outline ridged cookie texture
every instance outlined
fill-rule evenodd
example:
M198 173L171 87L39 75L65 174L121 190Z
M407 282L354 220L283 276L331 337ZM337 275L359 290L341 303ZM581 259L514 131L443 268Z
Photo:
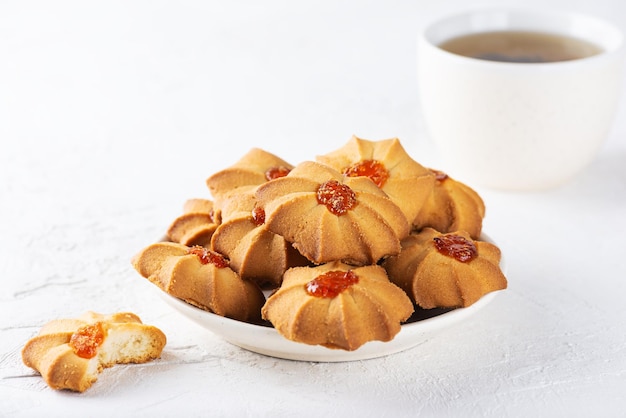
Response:
M169 242L159 242L150 245L142 250L131 261L138 273L167 293L195 306L222 316L248 322L260 322L260 309L266 299L257 284L243 279L229 267L228 262L222 255L203 247L188 247L181 244Z
M390 280L403 289L416 304L425 309L441 307L468 307L488 293L507 288L507 281L500 267L501 253L498 247L487 242L473 240L467 232L461 231L443 234L431 228L425 228L422 232L411 235L403 240L401 255L388 258L383 264L388 273Z
M150 325L143 324L138 316L132 313L117 313L108 315L92 312L88 312L78 318L54 320L44 325L36 336L28 341L22 351L22 358L25 365L39 372L47 384L54 389L66 389L79 392L83 392L92 386L103 369L117 364L134 363L143 363L160 357L166 342L166 335L159 329Z
M361 176L368 177L398 205L407 218L408 222L412 222L420 211L426 199L431 193L434 185L435 177L431 170L427 169L410 157L397 138L375 141L367 140L353 136L346 144L334 151L316 157L316 161L323 163L346 175L354 177Z
M258 206L264 210L267 228L290 242L303 255L316 264L339 260L358 265L374 264L382 258L400 252L400 239L408 235L409 225L401 209L367 177L349 177L324 164L308 161L297 165L287 176L265 183L258 188L256 194Z
M264 318L270 321L279 333L289 340L314 345L321 345L331 348L351 351L357 349L368 341L390 341L401 330L401 323L407 320L413 312L413 305L405 293L398 287L389 281L384 269L377 265L357 267L338 262L334 262L314 267L296 267L287 271L280 289L270 296L262 310ZM328 283L329 274L333 275ZM328 291L323 287L330 287Z
M437 179L431 192L427 197L418 215L414 218L412 223L415 230L419 230L430 227L442 233L458 231L467 231L473 239L479 239L481 234L483 219L485 215L485 205L479 194L473 189L467 185L450 177L441 171L432 170Z

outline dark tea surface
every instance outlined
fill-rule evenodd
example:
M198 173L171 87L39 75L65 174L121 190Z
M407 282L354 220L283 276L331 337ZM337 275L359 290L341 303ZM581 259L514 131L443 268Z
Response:
M573 60L592 56L601 53L602 49L596 45L586 41L571 37L547 33L523 31L490 31L456 37L442 43L439 47L451 53L484 60L521 63L541 63Z

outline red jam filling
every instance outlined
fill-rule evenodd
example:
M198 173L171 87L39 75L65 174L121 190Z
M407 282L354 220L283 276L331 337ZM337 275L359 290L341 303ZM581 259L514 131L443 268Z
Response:
M210 250L201 246L192 246L188 251L189 254L192 254L197 256L202 264L206 264L210 263L214 265L218 268L224 268L229 266L229 262L225 257L218 253Z
M326 298L333 298L354 284L358 283L358 276L352 271L329 271L308 282L305 286L306 292L312 296Z
M269 168L265 173L265 176L268 181L273 180L277 178L284 177L291 171L289 168L282 166L277 166Z
M356 195L352 189L346 185L342 184L335 180L330 180L320 185L317 191L317 199L318 203L325 205L330 212L338 216L343 215L356 206L357 202Z
M70 339L69 345L77 356L87 359L93 358L97 353L98 349L103 343L105 336L105 332L100 321L95 323L83 326L73 333Z
M438 170L432 169L429 170L435 175L435 180L439 182L441 182L447 179L448 177L448 175L444 172Z
M252 211L252 217L253 223L257 226L259 226L265 223L265 212L263 208L257 206L256 205Z
M478 252L474 242L458 235L452 234L447 234L433 238L434 244L437 250L442 254L446 256L451 257L461 262L469 262L478 256Z
M376 160L364 160L349 167L344 170L344 174L350 177L355 177L364 176L369 178L380 188L382 188L389 177L389 173L383 164Z

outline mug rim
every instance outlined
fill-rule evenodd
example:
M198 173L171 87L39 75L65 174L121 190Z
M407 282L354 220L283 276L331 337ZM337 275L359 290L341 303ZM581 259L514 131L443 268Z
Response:
M486 8L482 7L466 10L450 14L446 14L428 23L420 33L419 43L427 45L440 53L455 59L479 65L499 66L527 68L542 68L580 65L584 62L592 62L603 61L615 55L623 55L625 48L623 31L614 23L590 14L558 10L515 7L500 7ZM484 32L505 30L522 30L549 33L568 36L588 41L597 45L603 50L599 53L591 56L565 61L523 63L515 62L493 61L464 56L444 50L439 45L448 40L460 36ZM547 21L560 23L559 27L545 25ZM580 36L583 32L587 36ZM602 37L602 42L597 41Z

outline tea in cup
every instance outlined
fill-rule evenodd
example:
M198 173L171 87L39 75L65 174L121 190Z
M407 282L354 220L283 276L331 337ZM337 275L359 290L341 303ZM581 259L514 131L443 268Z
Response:
M418 84L422 113L430 136L441 151L444 170L474 185L509 190L537 190L561 185L581 171L594 159L609 133L617 109L621 87L624 50L623 34L614 25L593 17L572 13L517 9L482 9L447 16L427 26L418 39Z

